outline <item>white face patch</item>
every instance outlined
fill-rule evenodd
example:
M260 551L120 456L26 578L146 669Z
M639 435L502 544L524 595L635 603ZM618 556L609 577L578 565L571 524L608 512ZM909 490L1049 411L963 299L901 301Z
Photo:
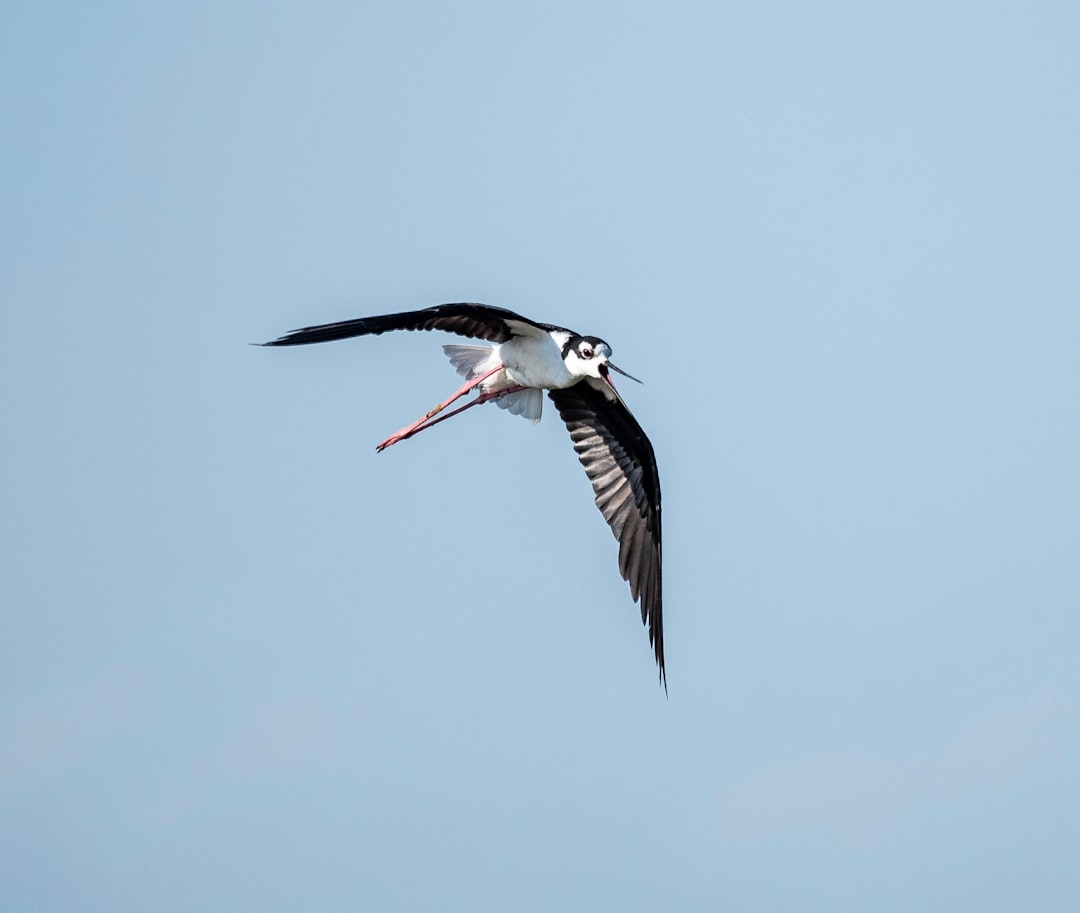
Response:
M595 342L584 340L577 344L576 350L579 357L587 361L598 358L609 358L611 354L611 349L609 345L601 341Z

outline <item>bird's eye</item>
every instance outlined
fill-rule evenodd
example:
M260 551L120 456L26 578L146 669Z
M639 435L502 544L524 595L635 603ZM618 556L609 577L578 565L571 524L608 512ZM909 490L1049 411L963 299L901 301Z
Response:
M580 351L582 357L586 359L591 359L594 353L592 348L588 346L583 346Z

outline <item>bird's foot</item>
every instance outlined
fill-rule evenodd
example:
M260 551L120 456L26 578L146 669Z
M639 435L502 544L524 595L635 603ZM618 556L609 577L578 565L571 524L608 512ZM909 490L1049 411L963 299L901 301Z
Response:
M398 432L379 443L376 447L376 452L381 452L396 443L412 435Z

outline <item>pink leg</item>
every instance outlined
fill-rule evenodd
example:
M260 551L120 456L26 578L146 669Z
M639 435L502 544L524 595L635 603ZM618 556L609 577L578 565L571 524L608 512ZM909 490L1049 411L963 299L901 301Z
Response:
M415 422L401 429L378 445L376 450L380 451L398 441L410 436L431 419L451 404L503 368L502 364L481 375L466 382L453 395L436 406Z
M403 429L385 440L376 447L377 452L381 452L399 441L407 439L420 432L452 417L470 408L507 395L527 389L523 386L516 386L493 392L483 393L475 400L436 418L431 419L447 404L457 398L456 396L442 404L418 422Z

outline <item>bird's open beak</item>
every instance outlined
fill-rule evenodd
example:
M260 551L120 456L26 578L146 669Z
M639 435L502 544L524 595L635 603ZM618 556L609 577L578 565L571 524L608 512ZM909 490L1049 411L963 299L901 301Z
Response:
M605 363L610 369L640 384L644 383L616 366L616 365L609 361Z

